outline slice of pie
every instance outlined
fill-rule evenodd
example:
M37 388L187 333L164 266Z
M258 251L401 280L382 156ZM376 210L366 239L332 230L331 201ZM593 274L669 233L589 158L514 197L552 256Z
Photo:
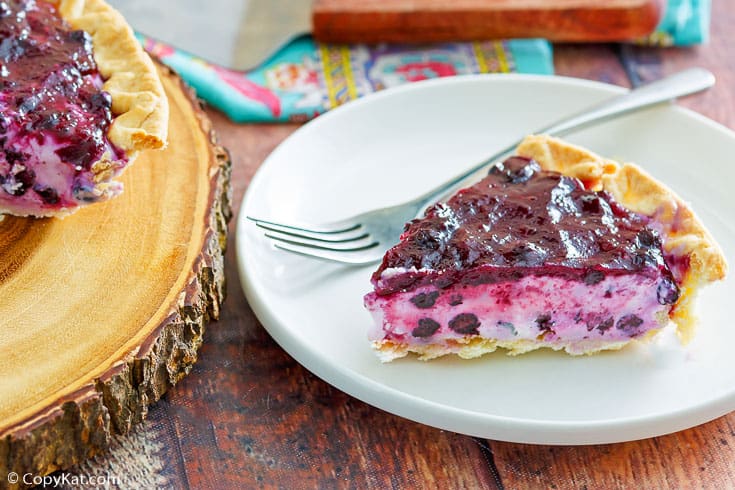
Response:
M398 245L389 250L372 278L374 291L365 296L365 304L377 322L369 337L382 360L389 361L413 351L425 360L452 353L464 358L474 358L502 347L514 355L545 347L580 355L620 348L634 340L649 338L673 320L683 341L690 337L694 320L692 314L693 299L701 286L724 277L727 265L722 252L695 214L677 195L636 166L604 159L586 150L547 136L528 136L517 149L517 155L493 167L486 178L427 210L425 217L408 223Z
M102 0L7 0L0 3L0 213L24 216L51 216L67 214L85 204L105 200L122 192L121 184L113 180L143 150L165 147L168 119L168 103L154 64L140 46L123 17Z

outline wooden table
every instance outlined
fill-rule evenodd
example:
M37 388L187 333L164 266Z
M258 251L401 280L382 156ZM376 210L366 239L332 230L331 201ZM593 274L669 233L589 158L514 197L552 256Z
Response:
M243 296L236 272L234 245L227 252L229 295L220 321L209 326L199 360L192 372L151 409L148 420L129 435L117 438L109 453L77 468L76 473L112 475L121 479L123 488L156 486L183 488L588 488L735 488L735 413L687 431L637 442L583 447L553 447L496 442L435 429L394 416L354 399L318 379L286 354L260 325ZM735 11L723 2L714 2L712 41L709 45L690 49L632 48L621 50L609 45L555 47L556 73L630 86L630 76L649 80L696 64L712 70L719 78L716 89L681 103L735 130L735 54L730 29L735 27ZM223 144L232 151L235 209L258 166L275 146L298 127L294 125L235 125L215 111L209 111Z

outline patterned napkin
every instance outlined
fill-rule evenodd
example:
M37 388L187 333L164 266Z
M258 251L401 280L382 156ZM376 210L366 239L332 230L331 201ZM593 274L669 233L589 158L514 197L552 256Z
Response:
M198 96L225 113L235 122L252 122L305 121L341 104L381 89L431 78L478 73L520 73L553 74L552 46L546 40L532 39L422 45L338 45L317 43L307 36L296 39L278 52L261 67L245 74L212 64L150 38L139 35L139 40L147 50L176 70L197 92ZM709 26L710 0L669 0L665 16L655 33L639 42L663 46L696 44L706 41Z

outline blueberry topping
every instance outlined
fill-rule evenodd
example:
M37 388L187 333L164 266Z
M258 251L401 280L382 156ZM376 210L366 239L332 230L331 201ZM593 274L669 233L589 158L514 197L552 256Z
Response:
M434 320L429 318L423 318L418 321L418 326L412 330L412 336L420 338L425 338L431 336L439 330L440 324Z
M62 148L56 151L57 155L64 161L69 163L76 167L81 166L88 169L95 156L94 149L96 142L88 140L79 142L73 145Z
M520 267L529 267L541 265L544 261L545 255L544 251L534 247L532 244L524 244L516 247L503 255L507 262L512 263Z
M427 293L420 293L409 300L418 308L423 309L427 309L433 307L440 293L437 291Z
M101 111L109 110L112 104L112 100L110 94L106 92L99 92L93 94L89 97L87 105L90 110L96 111L100 110Z
M603 210L599 196L592 194L581 196L580 200L581 204L581 208L585 213L592 214L602 214Z
M85 31L72 29L56 12L55 2L24 0L0 1L0 95L3 105L0 119L0 182L4 191L15 196L24 195L31 187L47 205L61 203L60 195L43 182L36 182L32 170L39 160L38 151L31 146L35 143L43 145L49 137L60 148L57 152L63 164L73 167L75 174L91 171L91 166L107 152L111 158L124 160L123 153L112 146L106 136L113 118L111 96L101 90L102 81L93 56L91 38ZM18 171L18 166L29 167L24 171Z
M490 174L501 175L505 178L508 183L513 184L518 184L526 182L532 178L534 173L541 170L540 166L534 161L524 157L515 156L509 158L503 162L497 164L490 169Z
M657 239L653 232L649 229L645 229L638 233L637 239L640 246L645 247L649 247L653 246L657 243Z
M671 277L663 277L657 287L657 297L659 304L663 305L674 304L680 298L680 290Z
M90 41L89 37L85 31L81 30L74 30L69 32L68 37L69 40L80 44L85 44Z
M619 319L616 325L617 329L622 331L631 336L634 336L640 334L639 327L643 324L643 320L639 317L633 314L629 314L624 316Z
M476 315L469 313L464 313L456 316L448 323L449 328L457 333L465 335L477 334L480 323Z
M387 252L381 265L373 276L377 294L384 295L440 283L442 288L457 284L479 285L515 280L531 275L563 277L590 285L598 284L607 277L640 272L650 276L670 276L658 235L649 225L650 218L625 209L607 192L587 190L581 181L552 171L542 170L536 162L526 158L512 157L493 168L483 180L459 192L446 202L429 207L423 218L411 221L406 226L400 243ZM381 273L392 268L416 271L384 278ZM661 294L662 301L668 301L673 294Z

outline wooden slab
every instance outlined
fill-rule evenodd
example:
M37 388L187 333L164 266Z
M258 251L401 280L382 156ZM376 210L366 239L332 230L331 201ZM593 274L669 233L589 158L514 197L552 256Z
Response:
M9 472L43 474L69 466L106 448L113 433L123 433L146 416L148 406L189 371L197 356L205 323L218 317L224 294L223 254L226 241L226 224L231 215L229 189L230 162L227 153L216 142L208 119L178 78L164 67L160 70L170 102L171 112L168 149L144 154L123 174L124 194L108 202L90 206L64 219L26 219L7 217L0 222L0 464L2 478Z
M617 41L633 39L650 34L663 16L664 0L503 0L314 0L313 19L313 33L316 39L325 42L346 43L467 41L487 39L540 37L555 41Z

